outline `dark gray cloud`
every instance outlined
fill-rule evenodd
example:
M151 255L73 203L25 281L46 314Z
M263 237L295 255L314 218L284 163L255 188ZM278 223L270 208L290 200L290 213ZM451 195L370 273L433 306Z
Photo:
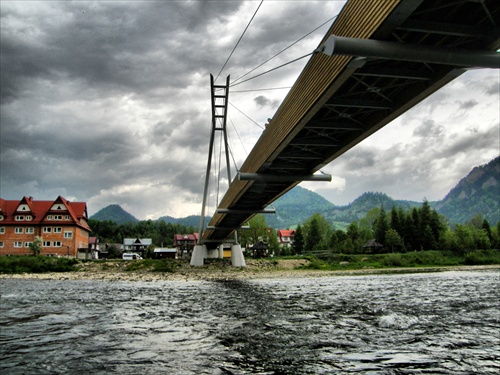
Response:
M140 219L165 215L181 216L199 213L207 160L211 120L209 74L217 75L238 40L259 3L251 1L179 1L33 2L1 1L1 18L0 161L0 192L3 199L18 199L25 194L40 199L53 199L59 195L88 202L90 214L111 203L121 204ZM489 155L495 136L491 130L498 125L498 116L484 115L495 112L491 98L498 98L498 77L490 73L479 77L466 77L450 91L439 92L420 111L409 116L402 127L410 141L390 135L380 140L377 146L362 144L333 165L349 191L382 190L408 179L423 179L423 173L434 175L447 158L466 153ZM317 1L265 1L219 78L218 84L229 74L232 82L290 45L338 12L344 3ZM288 90L272 91L231 94L229 101L253 121L230 107L229 133L233 156L240 166L262 131L261 126L272 116ZM305 59L235 87L235 91L291 86L306 63ZM325 26L250 74L246 79L313 51L327 30ZM483 121L479 123L468 115L469 111L480 111ZM424 158L421 150L435 150ZM454 90L471 94L454 96ZM457 129L450 131L448 122L452 122ZM210 201L218 195L211 190ZM452 170L460 170L454 161Z
M436 123L434 120L430 119L425 119L421 125L416 128L413 132L414 137L415 136L426 137L438 137L442 136L443 132L443 127Z
M459 104L459 108L463 110L467 110L471 109L480 103L473 99L470 100L464 101L457 101L457 104Z
M254 98L254 102L260 107L270 107L271 109L275 109L279 106L280 102L277 100L272 100L262 95L260 95Z

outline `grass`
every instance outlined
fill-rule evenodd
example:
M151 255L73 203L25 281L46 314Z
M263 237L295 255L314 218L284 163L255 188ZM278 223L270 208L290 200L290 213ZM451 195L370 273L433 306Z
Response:
M308 257L310 264L302 267L307 269L330 270L348 270L370 268L376 269L398 267L409 268L445 266L476 265L485 265L500 264L500 252L497 250L478 250L472 251L464 255L459 255L449 251L430 250L426 251L403 253L375 254L333 254L328 259L322 260L312 256Z
M35 273L58 272L65 272L76 271L75 265L78 263L78 260L73 258L60 258L36 256L0 256L0 273L8 274L23 273Z

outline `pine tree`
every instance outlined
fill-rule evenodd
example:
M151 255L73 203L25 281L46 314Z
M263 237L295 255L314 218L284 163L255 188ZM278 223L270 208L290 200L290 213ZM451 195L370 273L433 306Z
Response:
M308 230L305 242L305 249L306 251L310 251L315 250L317 244L320 242L321 238L321 234L319 229L319 225L317 220L316 217L313 217L309 224Z
M387 216L383 206L382 206L380 210L379 216L377 219L375 226L375 236L376 240L382 244L385 244L385 235L389 227L387 220Z
M398 212L395 206L393 206L391 210L391 218L390 227L400 234L401 234L401 220Z
M295 254L302 254L304 251L304 236L302 228L299 224L295 232L293 246L293 250Z
M482 228L487 234L490 241L492 240L492 236L491 229L490 225L487 219L484 219L483 223L482 224Z

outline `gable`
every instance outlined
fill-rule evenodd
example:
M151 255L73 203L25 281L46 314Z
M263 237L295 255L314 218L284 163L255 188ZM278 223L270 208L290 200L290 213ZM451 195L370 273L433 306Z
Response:
M55 211L67 211L67 210L66 206L62 203L54 203L50 209L50 210Z
M27 205L29 204L21 204L17 207L16 211L21 212L31 212L31 210L29 206Z

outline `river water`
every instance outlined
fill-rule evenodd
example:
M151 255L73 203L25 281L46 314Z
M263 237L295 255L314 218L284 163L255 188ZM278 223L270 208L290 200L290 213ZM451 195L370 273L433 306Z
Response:
M440 273L236 281L148 282L70 281L15 279L0 279L0 374L352 374L496 374L500 372L500 275L498 271L458 271Z

